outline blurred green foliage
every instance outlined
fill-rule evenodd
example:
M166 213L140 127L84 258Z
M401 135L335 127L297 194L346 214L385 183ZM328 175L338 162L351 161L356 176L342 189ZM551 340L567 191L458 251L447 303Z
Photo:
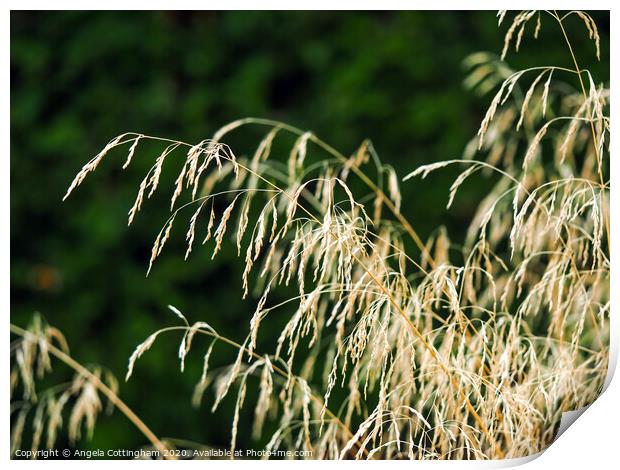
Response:
M67 334L74 356L84 363L102 363L122 379L130 353L151 331L176 322L165 305L177 305L193 322L203 318L234 339L244 338L257 299L240 300L242 264L228 248L212 262L208 250L198 248L188 262L183 261L183 235L180 229L148 279L145 275L152 241L166 218L168 191L149 201L130 230L126 226L126 216L142 176L152 164L155 149L141 148L126 173L119 172L125 153L116 150L65 204L60 201L75 172L113 137L128 130L198 142L231 120L248 116L276 118L313 131L347 155L369 137L384 161L394 165L401 177L423 163L458 157L477 129L490 98L480 98L463 89L462 58L475 51L500 51L505 27L498 30L493 12L12 12L11 23L11 321L23 326L36 310ZM121 396L160 436L180 438L212 445L228 444L233 397L216 414L210 414L211 396L197 412L189 405L193 387L200 375L205 344L199 343L189 356L187 370L181 375L176 358L179 337L171 336L158 341L138 364L131 382L121 385ZM452 239L459 240L489 181L465 184L451 212L444 210L452 172L446 171L424 182L418 179L402 184L404 213L425 238L437 225L447 225ZM507 60L513 67L555 64L572 66L556 25L543 23L544 55L529 31L518 57L511 50ZM93 440L79 443L82 448L137 448L146 441L120 413L100 419ZM575 19L569 24L578 57L599 77L608 78L608 13L595 14L602 33L603 59L597 64L584 26ZM241 422L238 447L256 447L249 437L250 405ZM235 352L222 349L215 362L230 363ZM253 133L250 141L240 141L241 151L249 151L259 143ZM162 188L175 177L171 170Z

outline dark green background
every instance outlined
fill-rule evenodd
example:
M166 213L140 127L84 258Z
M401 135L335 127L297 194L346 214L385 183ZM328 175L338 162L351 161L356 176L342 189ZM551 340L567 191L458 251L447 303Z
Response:
M494 12L311 13L307 12L12 12L11 25L11 321L23 326L36 310L66 334L75 357L82 362L105 364L122 380L130 353L151 331L176 322L165 306L174 303L193 321L205 318L234 340L244 338L257 299L240 300L242 264L229 248L212 263L209 250L198 248L188 262L183 262L183 229L179 229L147 280L145 274L153 238L165 220L170 186L149 202L132 227L126 228L126 216L141 178L155 158L154 150L140 149L127 173L119 172L126 150L113 152L66 203L60 201L75 172L113 137L128 130L198 142L227 122L246 116L275 118L312 131L348 155L366 138L370 138L384 161L393 164L401 177L422 163L458 157L477 129L491 97L480 98L462 88L464 56L480 50L500 52L506 25L498 31ZM133 380L121 386L121 396L161 436L182 438L212 445L227 445L234 398L229 398L220 412L210 414L211 394L198 412L190 407L192 389L199 376L206 344L197 342L182 375L176 358L179 336L163 338L138 362ZM444 210L452 172L445 171L423 182L418 179L402 184L403 211L424 237L440 224L448 225L452 239L458 240L489 181L465 184L451 212ZM557 28L546 18L540 40L534 42L528 29L521 54L508 53L510 66L571 65ZM100 419L93 440L80 442L82 448L136 448L146 441L120 413ZM608 13L595 14L602 32L602 63L595 63L584 25L574 18L567 23L578 56L600 81L608 79ZM257 447L249 438L250 414L243 414L238 446ZM215 360L221 365L233 361L234 351L222 349ZM255 132L239 144L243 152L258 144ZM172 171L161 185L172 183ZM57 365L59 377L66 373Z

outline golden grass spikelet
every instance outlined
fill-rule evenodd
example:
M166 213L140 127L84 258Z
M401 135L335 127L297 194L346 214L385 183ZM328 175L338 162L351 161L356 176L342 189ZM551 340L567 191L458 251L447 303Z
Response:
M134 154L142 135L138 135L135 139L129 150L127 158L125 162L122 167L122 169L126 169L130 164L132 160Z
M205 199L199 206L192 216L190 220L188 231L186 235L186 241L188 242L188 246L185 255L184 259L187 260L192 250L193 243L195 238L195 229L197 220L200 213L203 207L207 201Z
M95 171L99 164L112 148L118 145L121 140L127 134L123 134L111 140L95 157L82 167L72 182L63 198L64 202L76 187L80 185L89 173Z
M156 339L158 334L154 333L149 336L143 343L139 344L131 355L129 359L127 371L125 378L127 382L133 373L133 369L137 360L147 351L150 349Z
M203 359L203 365L202 374L199 382L196 384L194 393L192 399L192 403L194 407L198 407L200 404L205 390L208 384L208 380L209 362L212 353L217 340L213 340L210 345Z
M259 386L260 391L255 410L255 416L252 434L255 439L258 439L261 435L266 415L270 408L273 391L273 378L274 370L269 357L265 354Z
M525 114L528 108L529 103L534 93L536 86L546 73L552 74L553 69L549 70L545 70L538 75L532 83L525 95L521 109L520 116L519 120L516 127L517 131L521 128ZM548 90L548 85L545 85L545 90ZM543 98L543 102L545 101ZM543 113L544 116L544 110Z
M523 169L527 169L531 162L536 156L540 150L539 148L542 140L546 134L549 127L550 123L546 123L535 135L532 141L529 146L524 158L522 165Z
M213 259L221 248L222 243L226 230L228 221L235 206L235 204L239 196L236 196L233 200L231 204L223 211L222 217L218 226L214 233L214 237L216 245L213 251L212 258Z
M74 443L81 438L82 424L85 423L89 438L92 437L97 416L102 409L102 405L96 387L89 381L84 381L85 379L78 377L74 383L73 388L81 390L78 398L71 413L68 424L68 430L69 440Z
M252 195L250 194L245 198L242 209L241 209L238 220L238 226L237 230L236 235L237 256L240 256L241 250L242 240L249 223L249 218L248 216L252 199Z
M215 218L215 214L213 205L212 205L210 213L209 220L207 228L207 233L202 243L204 245L211 237L212 230L214 226Z
M553 75L554 69L551 69L548 76L547 80L544 85L542 97L542 117L544 118L546 114L547 105L551 80Z
M573 12L578 15L584 23L588 31L590 39L594 39L596 50L596 57L600 62L600 38L596 24L591 17L591 16L584 12L580 11Z
M215 411L221 402L223 398L227 395L230 388L239 375L241 370L243 357L246 351L245 352L245 346L240 348L235 361L233 365L229 368L229 372L219 380L219 385L217 388L215 401L212 407L212 411Z
M537 12L533 11L525 11L517 14L508 30L507 31L504 38L504 46L501 55L501 59L504 60L506 56L514 35L515 31L519 28L518 35L515 45L515 50L518 51L519 47L523 34L524 29L526 24L533 16Z

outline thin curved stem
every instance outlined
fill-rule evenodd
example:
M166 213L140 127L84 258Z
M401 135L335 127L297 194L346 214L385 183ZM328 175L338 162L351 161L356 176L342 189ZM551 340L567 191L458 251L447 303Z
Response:
M96 376L80 363L45 339L43 339L47 344L49 352L62 362L78 373L88 378L89 381L118 408L153 445L161 454L163 458L168 459L174 458L168 453L168 449L165 445L156 435L129 407L119 396ZM17 326L11 323L10 328L11 332L24 338L34 335L28 331Z

